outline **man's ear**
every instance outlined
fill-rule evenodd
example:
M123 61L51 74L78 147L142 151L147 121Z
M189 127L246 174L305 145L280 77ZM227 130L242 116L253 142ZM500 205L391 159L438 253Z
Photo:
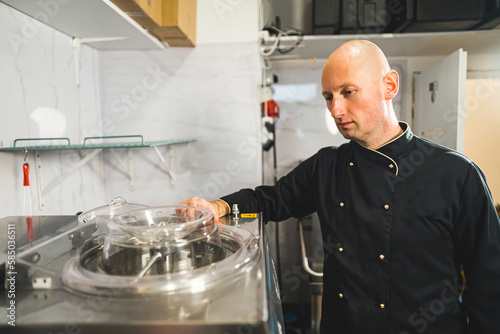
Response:
M385 99L388 100L392 100L396 95L398 91L399 87L399 77L398 73L394 70L390 70L383 79L384 80L385 90Z

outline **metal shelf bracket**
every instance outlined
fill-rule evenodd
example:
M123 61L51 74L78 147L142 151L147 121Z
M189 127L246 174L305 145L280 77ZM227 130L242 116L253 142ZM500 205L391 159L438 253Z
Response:
M175 148L172 144L168 146L169 162L171 163L168 163L163 155L160 151L158 147L155 146L154 148L166 172L170 177L171 181L171 187L175 187L176 183L175 168L176 160L175 162L176 153Z
M37 184L37 192L39 207L40 210L43 210L45 206L42 193L42 175L41 171L42 167L42 163L40 154L38 151L34 151L35 161L35 168Z
M128 39L128 35L123 37L106 37L86 38L74 37L72 42L73 48L74 63L75 67L75 72L76 86L79 87L80 81L80 59L81 45L87 43L114 41Z
M131 189L135 189L135 171L134 164L135 166L134 153L133 148L129 148L128 151L128 165L123 161L115 151L115 149L110 149L111 152L122 168L123 172L129 177L130 181L130 185Z
M72 174L77 170L88 162L99 153L103 150L101 149L95 149L90 153L82 159L73 167L50 184L45 188L43 190L41 195L45 195L57 186L65 179ZM38 169L36 170L41 169L41 162L40 164L40 168L36 168Z

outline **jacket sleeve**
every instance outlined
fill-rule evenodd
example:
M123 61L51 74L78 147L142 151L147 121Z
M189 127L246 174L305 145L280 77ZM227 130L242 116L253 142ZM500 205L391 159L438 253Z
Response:
M260 186L253 189L243 189L239 191L220 198L229 204L232 209L232 204L238 204L240 212L247 212L262 213L262 217L265 222L270 221L281 221L291 217L302 217L316 211L314 196L318 176L319 162L326 153L327 155L327 149L323 149L314 155L300 164L285 176L279 179L275 186Z
M459 259L463 267L465 275L465 288L463 294L463 302L469 321L467 334L487 334L500 333L500 222L488 187L483 173L475 164L471 162L460 197L458 214L454 229L454 239L458 252Z

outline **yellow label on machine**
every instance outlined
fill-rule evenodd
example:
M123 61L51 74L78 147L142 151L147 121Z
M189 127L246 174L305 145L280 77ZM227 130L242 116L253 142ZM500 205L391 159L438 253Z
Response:
M256 218L257 216L257 214L255 213L243 213L239 216L242 218Z

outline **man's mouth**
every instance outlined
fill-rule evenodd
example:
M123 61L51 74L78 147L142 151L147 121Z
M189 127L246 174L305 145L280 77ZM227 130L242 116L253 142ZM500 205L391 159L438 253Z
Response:
M355 122L339 122L341 123L337 123L340 127L344 128L349 126L350 125L354 123Z

